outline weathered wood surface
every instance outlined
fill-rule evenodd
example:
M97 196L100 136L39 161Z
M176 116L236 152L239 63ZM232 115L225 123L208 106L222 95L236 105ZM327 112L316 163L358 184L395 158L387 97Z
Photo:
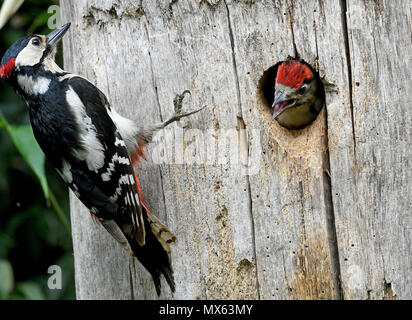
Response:
M412 150L411 145L412 131L412 110L410 106L412 99L410 70L412 66L412 10L412 1L348 1L347 21L349 44L348 50L351 63L353 120L352 142L344 146L340 143L330 144L332 185L343 289L346 298L377 299L412 298L412 199ZM331 129L331 140L336 141L343 139L341 132ZM330 129L335 126L336 117L330 112ZM345 139L350 140L349 132Z
M197 299L266 299L411 298L411 191L411 97L409 71L411 67L411 3L407 1L265 1L196 0L150 1L73 1L61 0L63 22L72 21L72 27L64 43L65 68L88 78L106 93L113 106L122 114L149 123L158 122L172 114L174 95L188 88L192 93L184 107L189 109L207 104L209 108L159 135L159 142L149 145L148 161L142 162L139 173L148 205L177 234L179 241L172 249L177 288L173 297L165 288L160 298ZM79 299L142 299L157 298L149 275L138 262L129 257L101 227L93 223L84 207L72 195L71 200L77 295ZM297 51L306 61L319 68L320 75L336 85L337 92L327 93L326 108L309 128L293 132L284 129L273 121L258 89L264 71ZM222 142L227 136L240 163L221 162L222 148L213 149L215 139Z

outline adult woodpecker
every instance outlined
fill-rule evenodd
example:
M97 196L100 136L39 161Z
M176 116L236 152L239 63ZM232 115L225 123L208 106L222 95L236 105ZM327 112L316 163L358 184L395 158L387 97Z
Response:
M304 127L314 121L321 110L325 100L325 96L323 84L318 74L305 62L291 59L293 60L283 61L277 64L277 71L275 80L274 97L272 106L273 112L273 119L275 119L283 126L289 129L299 129Z
M169 119L158 125L144 127L133 121L119 115L109 103L105 95L89 81L79 76L62 70L54 61L57 43L69 28L71 24L66 24L46 36L33 34L15 42L6 52L1 60L0 75L27 102L34 135L49 161L57 170L73 192L118 242L142 263L152 276L158 296L160 292L160 276L163 274L172 291L176 291L171 262L169 244L176 240L176 236L149 211L143 200L138 179L133 170L133 163L142 155L141 150L142 146L150 141L154 133L169 124L202 109L182 114L182 101L186 91L174 99L175 114Z

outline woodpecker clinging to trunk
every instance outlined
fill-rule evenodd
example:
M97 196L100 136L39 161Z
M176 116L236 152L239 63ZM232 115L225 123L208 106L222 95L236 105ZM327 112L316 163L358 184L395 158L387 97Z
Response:
M277 64L277 69L274 92L274 100L272 105L273 113L273 119L275 119L283 126L289 129L299 129L304 127L311 123L317 116L321 110L325 99L323 84L317 73L305 62L296 60L283 61Z
M14 43L4 55L1 61L0 76L13 87L15 91L25 99L29 107L30 119L35 137L50 162L57 170L73 192L119 243L140 261L152 275L158 295L160 294L160 274L164 275L172 291L176 290L171 265L169 243L176 241L175 235L153 215L149 211L143 200L138 179L134 172L132 159L138 158L141 153L141 147L152 139L153 134L170 123L201 110L185 113L181 112L182 102L185 92L175 98L175 114L169 119L158 125L145 127L121 116L114 110L103 93L85 78L63 71L54 61L57 43L69 28L71 24L66 24L47 35L30 35Z

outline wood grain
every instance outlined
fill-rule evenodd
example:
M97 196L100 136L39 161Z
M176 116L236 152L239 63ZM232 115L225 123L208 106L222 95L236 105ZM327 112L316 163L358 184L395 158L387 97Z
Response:
M171 248L177 288L172 296L164 281L161 299L354 299L411 298L411 128L410 93L411 41L411 3L396 1L296 1L210 0L138 1L94 0L73 2L61 0L62 18L73 23L64 43L65 69L85 76L106 93L111 103L121 114L145 123L160 122L173 113L173 97L187 88L192 93L183 106L189 110L208 104L208 109L162 131L147 150L148 160L142 162L138 172L149 207L178 237L178 243ZM77 294L78 299L156 299L156 293L150 276L139 263L128 256L100 226L93 224L86 209L71 195L71 206ZM321 76L335 85L335 91L326 93L326 106L312 125L302 130L288 131L272 121L270 111L259 89L260 80L266 69L296 53L318 70ZM226 141L230 144L233 158L227 152Z

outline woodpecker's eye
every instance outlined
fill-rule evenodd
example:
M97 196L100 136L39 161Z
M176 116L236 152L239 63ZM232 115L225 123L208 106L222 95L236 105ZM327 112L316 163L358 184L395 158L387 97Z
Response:
M41 43L39 38L35 38L30 42L35 46L39 46L40 44Z
M308 88L309 87L305 84L301 86L298 91L299 94L305 94Z

